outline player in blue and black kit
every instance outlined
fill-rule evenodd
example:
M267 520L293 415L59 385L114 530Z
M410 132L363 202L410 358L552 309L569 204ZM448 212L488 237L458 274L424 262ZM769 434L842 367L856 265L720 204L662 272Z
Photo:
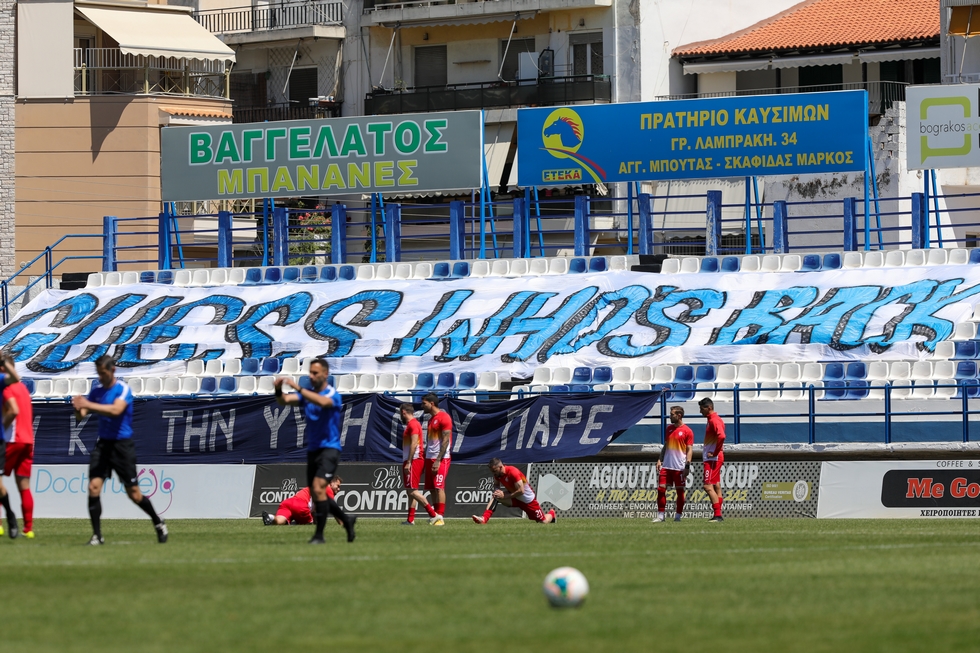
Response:
M149 515L153 522L159 543L166 543L169 533L165 523L156 513L148 497L143 496L138 486L136 454L132 437L133 395L129 386L124 382L115 378L115 362L109 355L103 355L94 362L99 380L87 397L76 396L71 399L78 421L91 413L98 415L98 439L90 458L88 494L88 506L93 532L89 545L100 545L104 543L100 527L101 507L100 497L104 481L114 470L126 490L130 499Z
M311 361L309 374L312 389L301 388L293 379L280 377L275 380L275 395L279 405L298 405L303 411L306 424L305 432L308 442L307 479L313 501L316 530L309 544L324 544L323 533L329 513L341 521L347 533L348 542L354 541L356 517L347 516L335 501L327 496L326 490L337 469L341 451L340 433L342 400L340 394L328 383L329 365L322 357ZM283 394L283 384L293 388L295 393Z

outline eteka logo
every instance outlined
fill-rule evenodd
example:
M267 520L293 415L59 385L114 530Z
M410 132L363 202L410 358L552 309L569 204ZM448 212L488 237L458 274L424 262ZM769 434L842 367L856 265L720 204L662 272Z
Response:
M924 122L928 119L929 109L933 107L956 106L962 107L964 121L960 122L949 121L948 123L936 125L922 125L919 132L927 132L920 136L921 152L921 162L925 162L926 158L945 156L962 156L968 154L972 148L971 137L969 133L964 133L962 137L962 145L950 147L929 147L929 141L930 135L943 135L966 131L965 121L971 117L971 103L968 97L962 96L927 98L922 100L920 107L920 120Z
M581 117L571 108L559 108L552 112L544 122L542 133L543 149L556 158L561 159L570 159L586 170L596 183L603 183L607 174L597 163L578 153L585 139L585 129ZM581 180L581 171L573 170L548 170L543 172L546 181L559 181L576 180L576 172Z

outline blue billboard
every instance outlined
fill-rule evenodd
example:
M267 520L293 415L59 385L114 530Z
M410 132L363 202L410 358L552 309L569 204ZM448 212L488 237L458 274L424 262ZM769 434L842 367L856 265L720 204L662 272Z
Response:
M518 110L518 183L522 186L547 186L656 180L703 179L765 175L829 173L865 171L867 154L868 102L866 90L806 93L523 109Z

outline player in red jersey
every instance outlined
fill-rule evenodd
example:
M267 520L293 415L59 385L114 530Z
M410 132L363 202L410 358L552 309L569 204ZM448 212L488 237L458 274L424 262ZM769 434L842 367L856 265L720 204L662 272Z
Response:
M524 511L528 518L540 523L551 523L556 522L557 516L554 509L545 514L537 500L533 489L522 472L518 468L511 466L505 466L500 459L494 458L487 464L494 477L496 487L482 516L472 516L473 521L479 524L487 524L499 503L518 508Z
M422 429L421 425L414 415L415 411L414 405L410 403L402 403L399 410L401 420L406 426L403 433L403 483L409 498L409 505L408 518L402 525L414 525L416 503L421 504L429 515L429 525L444 525L444 519L430 504L425 497L419 490L419 484L425 464L422 442Z
M313 524L314 520L311 495L309 487L303 487L293 496L281 502L275 516L266 512L262 513L263 522L266 526L297 524L304 525ZM326 489L326 495L333 500L342 483L342 478L334 474ZM343 524L338 518L338 523Z
M672 485L677 491L675 521L681 521L685 499L686 480L690 472L690 466L693 454L694 435L690 428L683 424L684 410L679 406L671 406L670 411L671 425L667 427L665 444L656 463L658 474L658 493L657 500L658 512L653 522L664 522L665 518L667 485Z
M721 477L721 469L724 460L723 449L725 437L725 427L721 418L714 410L713 401L708 398L704 398L699 401L700 412L707 420L702 456L704 467L703 484L712 504L714 515L709 521L714 522L723 522L722 507L723 497L720 483Z
M422 408L429 416L425 454L425 481L424 488L430 491L430 497L434 497L435 511L439 517L445 514L445 488L446 478L450 464L450 449L452 438L452 420L447 412L440 409L438 405L438 397L433 393L427 393L422 400ZM443 525L444 521L438 520L433 525Z
M0 368L7 374L4 378L2 413L3 429L5 443L2 470L4 476L14 475L20 496L24 522L23 527L24 538L34 539L33 516L34 502L30 487L30 478L32 469L34 448L33 417L31 398L26 386L20 381L13 358L4 354L0 359ZM7 510L9 536L14 539L18 534L16 518L7 504L3 504ZM0 527L0 535L4 534Z

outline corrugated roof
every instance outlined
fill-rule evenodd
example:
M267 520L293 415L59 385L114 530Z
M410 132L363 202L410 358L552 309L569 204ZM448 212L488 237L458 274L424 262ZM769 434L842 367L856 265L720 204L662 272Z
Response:
M807 0L799 4L743 30L717 39L689 44L674 49L673 55L682 57L806 50L892 43L905 43L938 38L940 31L939 0Z

